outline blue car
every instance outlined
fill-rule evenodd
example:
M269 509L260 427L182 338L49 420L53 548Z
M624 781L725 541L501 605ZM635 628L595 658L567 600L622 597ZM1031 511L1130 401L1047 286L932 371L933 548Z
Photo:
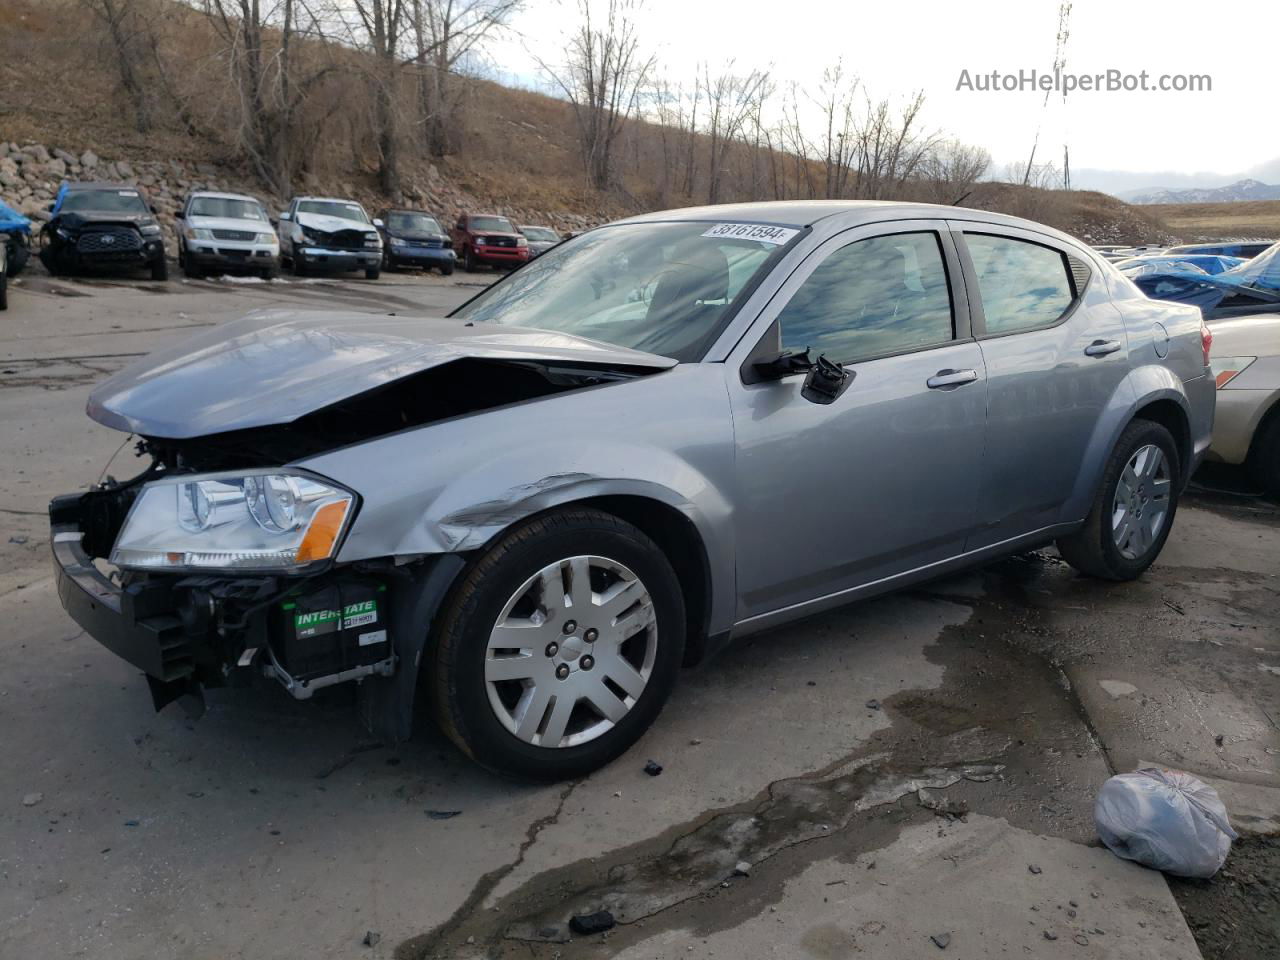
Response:
M388 270L403 266L419 266L426 270L435 267L446 277L453 273L456 257L450 237L433 215L424 212L402 209L388 209L380 212L374 222L383 239L383 266Z
M1115 266L1122 272L1131 277L1138 275L1174 270L1211 275L1217 275L1246 262L1243 258L1221 255L1198 254L1180 255L1170 255L1134 257L1116 262Z

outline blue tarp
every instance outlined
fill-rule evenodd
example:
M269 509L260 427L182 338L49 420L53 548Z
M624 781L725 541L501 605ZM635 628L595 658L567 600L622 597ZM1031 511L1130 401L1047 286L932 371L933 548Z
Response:
M1265 302L1280 304L1280 242L1259 255L1241 265L1214 276L1195 274L1185 270L1171 269L1130 278L1148 297L1198 306L1207 313L1231 295L1241 295Z
M31 233L31 221L23 215L0 201L0 233Z

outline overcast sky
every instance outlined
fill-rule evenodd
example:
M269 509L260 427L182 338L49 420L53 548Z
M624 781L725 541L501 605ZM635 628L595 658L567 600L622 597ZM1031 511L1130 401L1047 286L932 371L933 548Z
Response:
M1067 72L1094 74L1113 68L1126 73L1211 75L1212 92L1081 92L1051 97L1046 109L1042 91L986 93L956 90L961 71L1014 73L1022 69L1052 72L1059 7L1057 0L694 0L646 0L639 16L644 44L655 51L671 81L692 80L701 61L717 65L732 57L741 68L769 67L781 85L793 81L816 90L824 66L841 57L875 97L904 98L916 89L925 91L927 125L989 149L997 168L1026 159L1039 126L1041 157L1061 162L1063 142L1068 142L1076 186L1121 189L1146 183L1090 183L1088 170L1217 175L1216 182L1280 158L1280 136L1275 120L1275 39L1280 33L1280 4L1273 0L1124 2L1120 0L1074 0L1065 50ZM538 70L530 50L551 59L564 47L565 26L574 20L575 0L531 0L513 24L518 32L489 48L496 68L510 80L533 86Z

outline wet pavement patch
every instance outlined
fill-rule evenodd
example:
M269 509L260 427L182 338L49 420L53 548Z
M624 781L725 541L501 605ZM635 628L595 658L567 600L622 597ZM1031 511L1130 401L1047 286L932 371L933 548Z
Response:
M529 879L492 906L485 902L498 879L486 878L458 913L436 930L401 943L395 955L402 960L462 956L468 943L480 943L488 957L564 956L607 939L610 952L662 929L693 923L703 931L730 927L779 899L785 879L820 857L850 859L893 842L904 825L965 818L969 810L1005 819L1015 826L1080 842L1092 842L1092 791L1110 772L1058 669L1009 640L1029 626L1015 616L1008 575L996 570L976 597L921 595L973 608L965 624L945 628L926 656L946 669L939 689L900 691L877 703L893 723L839 761L813 773L769 783L751 801L708 813L665 834L599 857L557 867ZM606 933L574 939L573 918L607 914L615 925Z

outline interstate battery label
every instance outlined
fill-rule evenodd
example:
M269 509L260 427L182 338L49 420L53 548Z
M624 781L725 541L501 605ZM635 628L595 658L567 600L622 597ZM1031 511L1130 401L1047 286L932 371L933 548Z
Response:
M295 635L300 638L313 637L337 631L341 620L341 629L349 629L371 625L378 621L377 600L368 600L346 605L343 609L340 619L338 610L325 610L296 613L294 617Z

